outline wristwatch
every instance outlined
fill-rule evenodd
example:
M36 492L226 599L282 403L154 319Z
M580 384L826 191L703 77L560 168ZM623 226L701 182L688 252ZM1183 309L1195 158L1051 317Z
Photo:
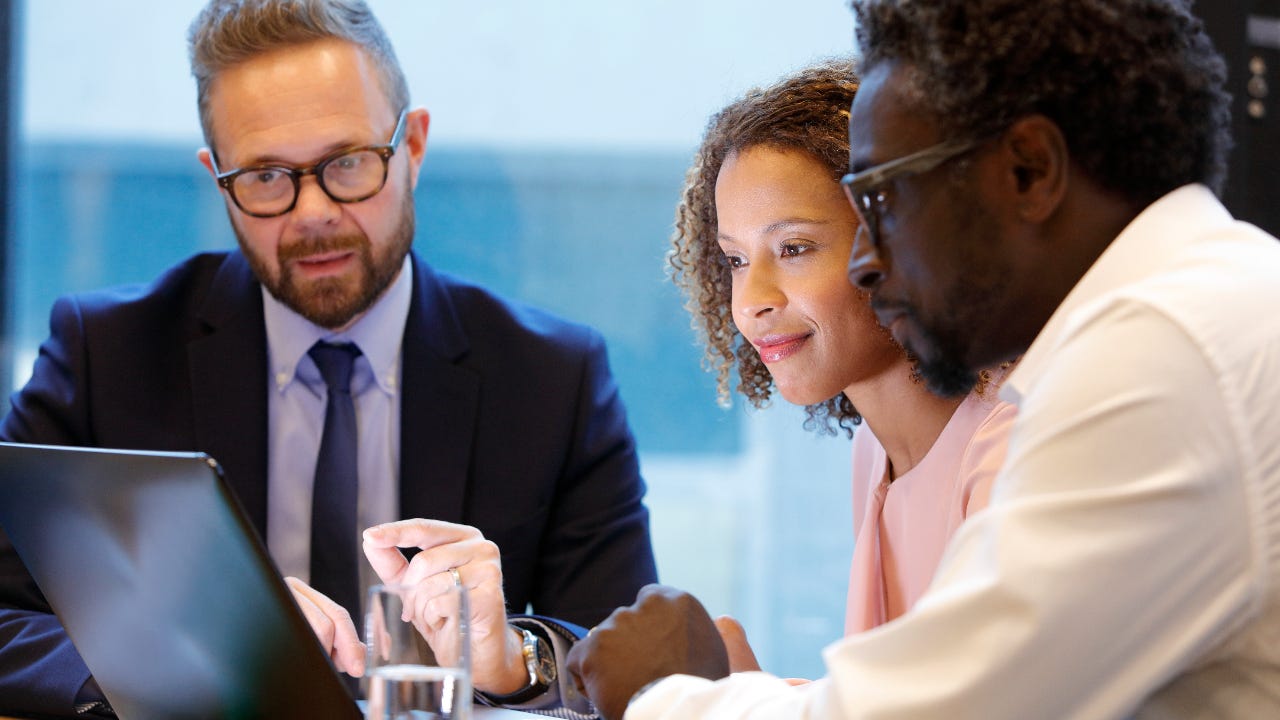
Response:
M543 638L526 628L516 627L522 635L522 653L526 668L529 674L529 684L511 694L502 695L491 693L484 693L487 698L496 703L504 705L518 705L532 700L546 692L557 679L557 669L553 653L548 644Z

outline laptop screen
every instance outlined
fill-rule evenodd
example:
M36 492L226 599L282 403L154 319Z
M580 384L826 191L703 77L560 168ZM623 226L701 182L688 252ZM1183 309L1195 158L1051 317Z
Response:
M204 454L140 452L8 444L0 442L0 523L117 713L125 718L234 718L273 717L360 718L360 714L258 538L226 486L216 463Z

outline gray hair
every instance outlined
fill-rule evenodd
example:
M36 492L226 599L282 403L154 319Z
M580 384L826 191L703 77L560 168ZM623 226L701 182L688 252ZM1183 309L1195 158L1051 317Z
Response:
M395 113L408 106L409 98L407 83L388 37L371 11L362 0L211 0L193 21L188 32L189 55L192 73L196 80L200 120L206 143L212 148L212 122L209 104L210 88L218 73L239 63L276 50L328 39L344 40L357 46L372 58L382 89Z

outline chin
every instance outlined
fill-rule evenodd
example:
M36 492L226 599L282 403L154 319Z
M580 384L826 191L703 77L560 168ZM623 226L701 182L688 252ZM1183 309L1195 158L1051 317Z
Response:
M812 388L799 388L776 385L778 393L790 404L798 406L805 406L817 404L824 402L840 392L839 390L824 394Z
M916 368L918 375L923 378L929 390L936 395L946 398L962 397L970 393L978 382L978 373L962 364L943 359L927 361L918 361Z

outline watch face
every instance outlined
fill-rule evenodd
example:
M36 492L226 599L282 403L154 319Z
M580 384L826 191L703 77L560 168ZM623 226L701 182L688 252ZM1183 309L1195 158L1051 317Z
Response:
M548 646L541 638L536 638L537 649L536 656L536 671L540 681L549 685L554 682L557 676L557 669L553 655Z

